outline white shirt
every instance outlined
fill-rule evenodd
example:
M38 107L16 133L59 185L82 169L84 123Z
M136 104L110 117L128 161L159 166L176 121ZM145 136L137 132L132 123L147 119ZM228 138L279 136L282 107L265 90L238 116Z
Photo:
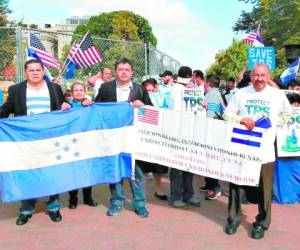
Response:
M93 92L94 98L98 95L98 91L102 83L104 83L104 81L100 78L98 78L95 83L94 87L93 88Z
M177 111L183 111L192 113L198 116L200 116L205 117L206 115L205 109L202 107L201 103L203 102L204 94L204 88L200 86L199 88L187 88L183 85L181 84L174 84L173 88L172 89L169 108L174 110Z
M121 102L128 101L130 93L131 90L133 86L132 81L130 81L127 87L126 85L126 88L122 88L121 90L120 85L117 81L116 91L117 101L117 102Z
M263 161L262 163L266 163L275 161L275 152L274 145L276 134L276 129L278 121L278 117L282 114L291 114L291 108L290 104L288 100L282 91L271 86L267 85L263 91L257 92L251 84L250 86L240 89L236 92L232 99L225 110L224 118L227 120L232 120L230 119L232 112L242 118L247 117L251 118L255 121L260 118L264 116L269 118L271 122L272 127L267 130L264 135L264 143L262 143Z
M229 93L225 95L225 100L226 98L227 104L228 104L238 89L236 88L232 88L234 89L229 90Z

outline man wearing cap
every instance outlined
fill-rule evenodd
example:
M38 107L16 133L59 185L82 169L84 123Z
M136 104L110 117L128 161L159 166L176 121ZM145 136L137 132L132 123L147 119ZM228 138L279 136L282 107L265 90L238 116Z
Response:
M170 194L169 205L175 208L182 209L187 209L188 205L196 207L200 207L200 200L194 197L193 182L193 173L188 172L173 168L171 168L170 177ZM187 84L190 83L192 76L192 72L191 67L183 66L179 69L178 74L177 83L173 87L171 95L171 102L169 108L178 111L185 111L184 107L183 92Z
M229 103L224 114L224 119L230 121L239 123L245 126L247 129L252 130L255 126L255 121L262 117L268 117L271 123L271 127L267 129L264 135L264 142L261 149L262 155L262 163L257 195L258 201L258 214L256 220L253 224L252 234L252 238L256 239L260 239L264 237L264 232L269 228L271 221L271 206L272 200L273 178L275 155L274 140L275 142L277 124L283 124L288 121L291 114L291 107L286 97L283 92L269 85L270 73L268 65L261 63L255 66L250 75L251 81L251 85L237 91ZM239 226L242 215L241 206L240 193L241 187L230 182L229 191L229 197L228 210L229 214L225 231L228 234L234 234Z

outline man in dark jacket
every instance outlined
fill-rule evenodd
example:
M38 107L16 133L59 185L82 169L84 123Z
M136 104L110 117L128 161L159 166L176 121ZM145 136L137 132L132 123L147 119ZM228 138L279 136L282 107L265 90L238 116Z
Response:
M120 102L127 101L131 103L133 107L139 107L145 104L147 105L151 104L150 98L144 89L140 85L133 83L131 79L133 74L133 67L130 61L124 58L116 62L115 66L115 70L116 80L106 83L101 85L97 97L95 98L95 102ZM132 205L136 214L143 218L148 217L149 213L145 207L146 202L146 198L144 186L144 177L142 172L140 168L136 164L135 169L135 180L131 180L130 185L133 197ZM113 216L118 214L123 208L125 200L125 195L124 195L122 182L110 185L111 197L111 205L107 212L107 216Z
M0 118L4 118L12 114L15 116L29 115L53 111L54 110L59 110L64 99L62 90L59 85L47 82L43 79L45 73L42 64L38 61L33 59L25 62L25 70L26 80L18 84L10 86L8 96L6 101L0 108ZM36 199L22 200L21 203L20 214L16 222L17 225L22 225L26 223L34 211ZM47 209L51 220L55 222L61 221L62 217L59 211L60 207L59 199L59 195L51 195L47 203Z

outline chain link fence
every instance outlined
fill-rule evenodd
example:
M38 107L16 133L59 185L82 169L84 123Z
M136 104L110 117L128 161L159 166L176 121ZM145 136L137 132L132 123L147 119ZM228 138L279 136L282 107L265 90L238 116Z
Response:
M99 49L104 59L100 64L97 64L85 69L76 70L75 78L68 80L64 80L62 72L57 72L50 70L51 76L61 76L61 85L68 87L72 82L79 81L86 83L88 78L100 71L101 68L108 67L114 70L114 65L117 59L125 57L132 61L134 68L134 78L139 82L148 77L156 77L165 70L170 70L175 73L180 66L180 63L171 57L155 48L149 44L108 39L92 36L93 42ZM23 72L23 67L27 57L26 52L28 45L28 36L31 31L41 40L47 51L60 61L61 65L63 65L68 53L74 42L79 42L82 36L74 35L70 32L54 32L42 30L33 30L17 28L10 28L0 27L0 90L5 91L10 85L21 81L25 79Z
M162 52L158 50L150 44L148 44L147 57L148 55L148 63L149 67L148 68L148 73L150 76L159 77L157 76L166 70L169 70L174 73L177 73L181 65L180 62L171 57L163 52Z

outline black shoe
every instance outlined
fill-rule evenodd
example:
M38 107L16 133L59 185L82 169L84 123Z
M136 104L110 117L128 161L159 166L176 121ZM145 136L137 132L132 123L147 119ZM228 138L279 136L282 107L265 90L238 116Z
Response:
M77 207L77 201L76 203L74 202L69 202L69 207L68 205L69 209L76 209Z
M262 226L255 223L253 225L252 234L252 238L255 239L262 239L264 236L264 231L267 229Z
M51 211L49 211L49 215L50 219L54 222L60 222L62 219L62 217L59 210L53 212Z
M239 224L237 223L229 222L226 226L225 230L226 234L227 234L231 235L236 233L237 229L239 226Z
M20 214L16 221L16 225L23 225L27 223L28 222L28 218L29 220L32 216L32 214Z
M84 201L84 204L92 207L96 207L98 205L96 201L95 203L95 201L91 199L92 200L86 201Z
M168 197L167 195L159 195L156 191L154 194L155 197L161 200L166 201L167 201Z

